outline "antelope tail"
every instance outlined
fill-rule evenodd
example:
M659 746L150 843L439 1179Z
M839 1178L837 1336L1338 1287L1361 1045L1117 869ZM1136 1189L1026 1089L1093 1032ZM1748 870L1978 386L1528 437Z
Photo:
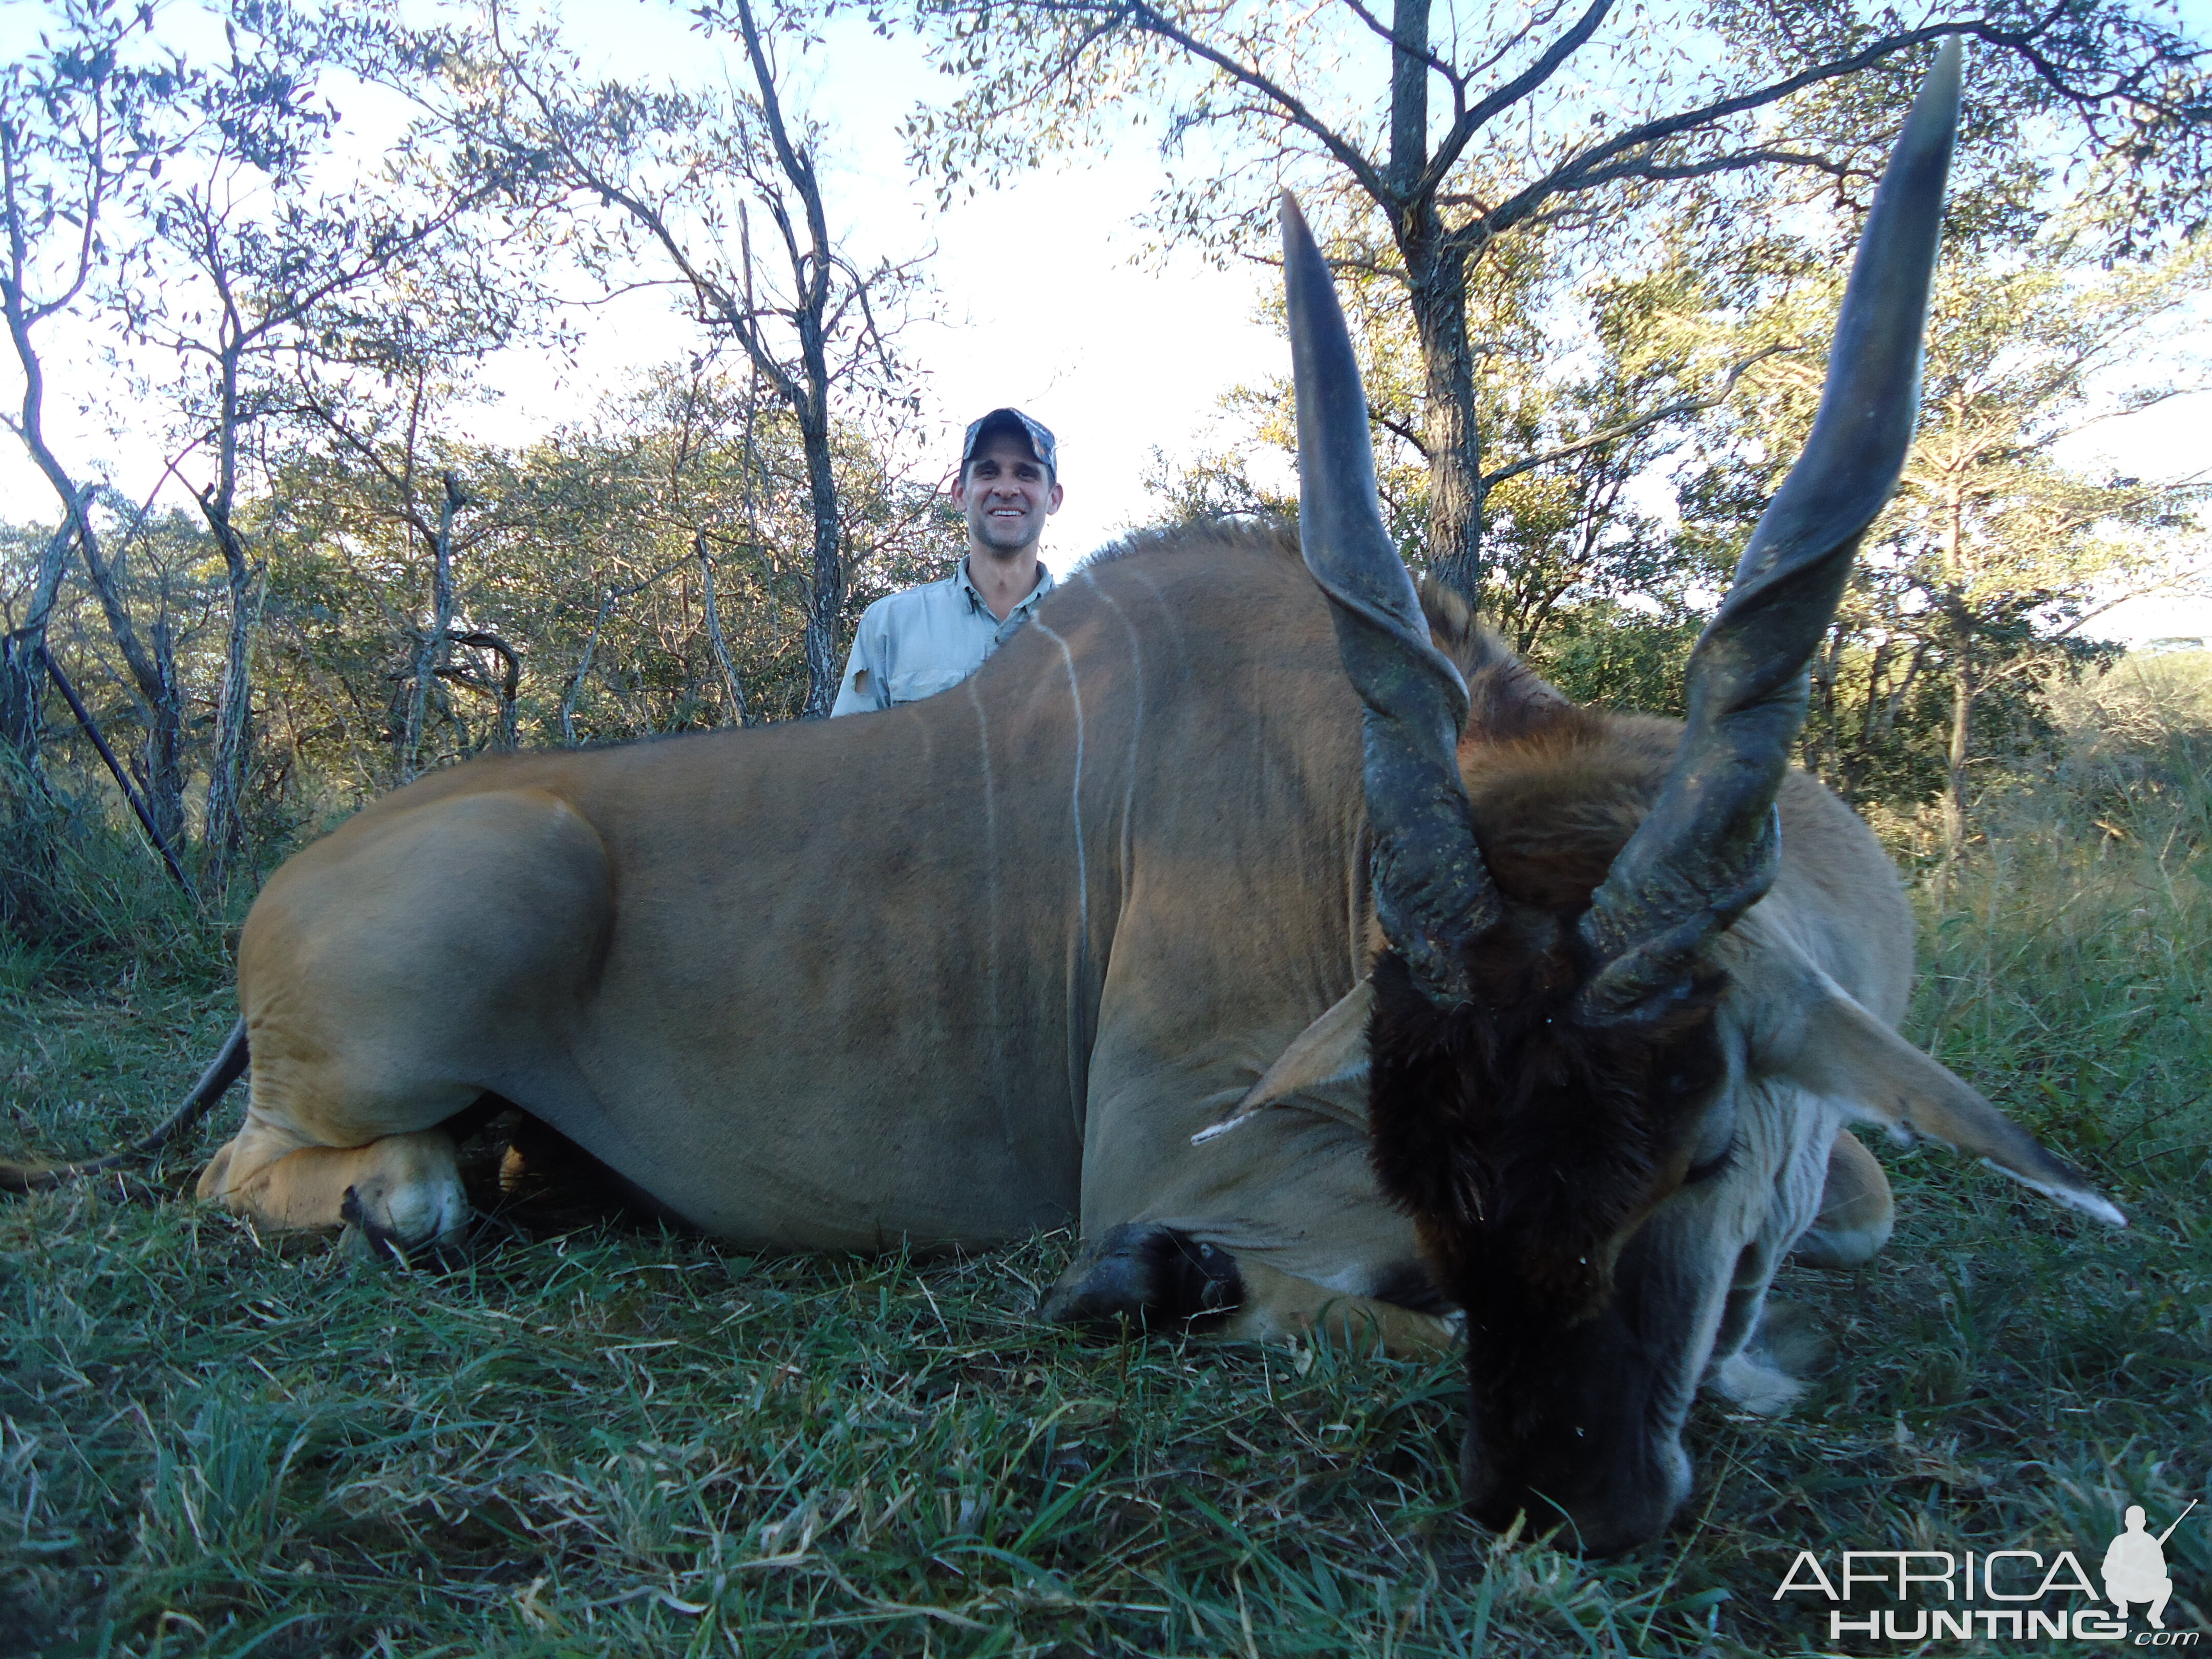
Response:
M216 1103L246 1068L249 1058L246 1025L242 1017L179 1107L149 1134L119 1151L94 1159L55 1164L27 1164L0 1160L0 1192L28 1193L148 1157L198 1122Z

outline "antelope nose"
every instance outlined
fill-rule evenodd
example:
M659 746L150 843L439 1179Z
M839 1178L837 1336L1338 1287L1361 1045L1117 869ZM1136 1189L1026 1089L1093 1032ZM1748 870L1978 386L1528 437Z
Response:
M1511 1528L1516 1519L1525 1516L1520 1535L1528 1540L1550 1538L1556 1547L1597 1559L1627 1552L1661 1535L1679 1504L1673 1492L1650 1488L1637 1493L1608 1494L1602 1501L1560 1504L1532 1486L1511 1492L1501 1491L1469 1507L1474 1518L1488 1529L1502 1533Z
M1554 1546L1595 1558L1620 1554L1661 1535L1688 1493L1692 1481L1688 1459L1678 1443L1670 1439L1596 1452L1593 1457L1535 1472L1507 1474L1490 1465L1471 1431L1462 1451L1462 1497L1469 1514L1486 1528L1503 1533L1525 1515L1521 1536L1534 1541L1555 1534Z

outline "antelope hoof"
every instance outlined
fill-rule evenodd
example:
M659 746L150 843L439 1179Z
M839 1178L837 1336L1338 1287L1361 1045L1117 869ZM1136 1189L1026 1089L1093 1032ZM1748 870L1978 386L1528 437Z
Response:
M1243 1300L1243 1283L1233 1255L1219 1247L1200 1242L1177 1230L1155 1224L1122 1224L1085 1244L1076 1260L1042 1298L1039 1312L1047 1322L1079 1327L1103 1334L1115 1334L1123 1328L1164 1330L1185 1322L1204 1322L1208 1328L1223 1322Z
M457 1175L447 1174L440 1178L398 1182L374 1177L346 1188L341 1205L342 1246L349 1255L381 1261L396 1259L403 1262L424 1251L456 1246L465 1235L471 1211Z

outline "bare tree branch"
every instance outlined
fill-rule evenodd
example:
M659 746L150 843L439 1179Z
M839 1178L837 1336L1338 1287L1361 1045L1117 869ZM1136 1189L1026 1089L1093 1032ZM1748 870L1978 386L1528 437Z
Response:
M1657 424L1722 404L1730 396L1742 374L1753 366L1774 356L1797 353L1802 347L1775 344L1732 364L1717 392L1683 398L1567 444L1527 458L1484 476L1486 489L1517 475L1636 434Z

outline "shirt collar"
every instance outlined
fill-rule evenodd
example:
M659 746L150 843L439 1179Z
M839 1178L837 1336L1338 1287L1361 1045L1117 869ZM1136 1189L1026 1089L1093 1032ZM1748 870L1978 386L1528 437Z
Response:
M956 568L952 580L966 598L971 611L992 616L987 602L969 577L966 556L963 555ZM1038 565L1038 580L1030 591L1011 609L1007 620L1030 609L1054 586L1054 580L1050 569L1040 562Z

